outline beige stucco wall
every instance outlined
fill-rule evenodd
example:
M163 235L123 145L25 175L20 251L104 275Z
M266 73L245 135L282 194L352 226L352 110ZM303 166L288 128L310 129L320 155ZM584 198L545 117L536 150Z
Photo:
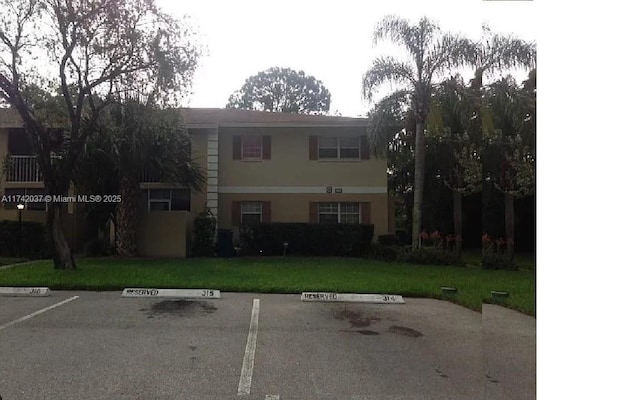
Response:
M372 155L369 160L353 161L343 161L309 160L309 136L366 135L366 127L339 127L321 128L317 127L296 128L220 128L219 186L232 186L364 186L387 187L386 160L376 158ZM233 160L232 139L233 135L271 135L271 160L253 161Z
M188 224L190 213L186 211L155 211L153 212L144 212L139 214L138 247L139 255L144 256L173 257L186 257L188 253L187 234Z
M371 206L371 222L374 226L374 235L385 234L389 232L387 211L388 207L388 194L371 194L367 195L359 194L220 194L220 200L219 227L226 229L232 228L231 206L233 201L266 201L271 202L271 222L309 222L309 202L369 202Z

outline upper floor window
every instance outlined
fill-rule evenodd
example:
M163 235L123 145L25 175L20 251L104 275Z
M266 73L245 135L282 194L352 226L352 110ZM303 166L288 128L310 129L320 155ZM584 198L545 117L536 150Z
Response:
M360 137L343 136L337 137L325 137L319 137L318 146L318 159L360 159Z
M261 160L271 160L271 136L265 135L266 136L252 135L237 135L232 137L232 154L234 160L248 160L252 161Z
M148 211L190 211L190 189L148 189Z
M262 136L242 136L242 159L262 159L263 141Z
M368 138L364 135L358 136L346 135L340 136L309 136L309 160L370 160Z

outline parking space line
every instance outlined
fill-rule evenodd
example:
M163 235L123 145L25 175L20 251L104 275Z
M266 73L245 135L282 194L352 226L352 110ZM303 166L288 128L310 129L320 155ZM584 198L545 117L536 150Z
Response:
M32 313L28 315L7 323L0 325L0 331L6 328L29 319L33 317L55 308L65 304L80 297L78 296L74 296L67 299L47 307Z
M238 395L249 395L250 393L255 354L257 336L260 301L259 299L254 299L253 304L250 327L245 352L238 389Z

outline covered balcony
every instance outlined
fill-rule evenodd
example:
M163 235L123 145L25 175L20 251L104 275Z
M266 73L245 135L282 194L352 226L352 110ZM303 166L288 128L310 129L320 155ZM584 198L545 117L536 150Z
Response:
M8 155L6 162L6 174L7 182L34 183L38 183L43 182L41 173L36 156L32 155Z

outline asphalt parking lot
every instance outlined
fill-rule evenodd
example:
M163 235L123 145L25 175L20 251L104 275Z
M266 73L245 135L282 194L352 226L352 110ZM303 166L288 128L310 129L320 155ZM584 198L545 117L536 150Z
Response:
M381 304L300 302L300 295L286 295L243 293L223 293L219 300L185 300L142 298L120 298L120 292L91 292L53 291L50 297L34 298L0 297L0 394L3 400L148 399L234 399L238 400L339 399L366 400L399 399L535 399L535 319L497 306L486 306L481 314L444 301L407 298L405 304Z

